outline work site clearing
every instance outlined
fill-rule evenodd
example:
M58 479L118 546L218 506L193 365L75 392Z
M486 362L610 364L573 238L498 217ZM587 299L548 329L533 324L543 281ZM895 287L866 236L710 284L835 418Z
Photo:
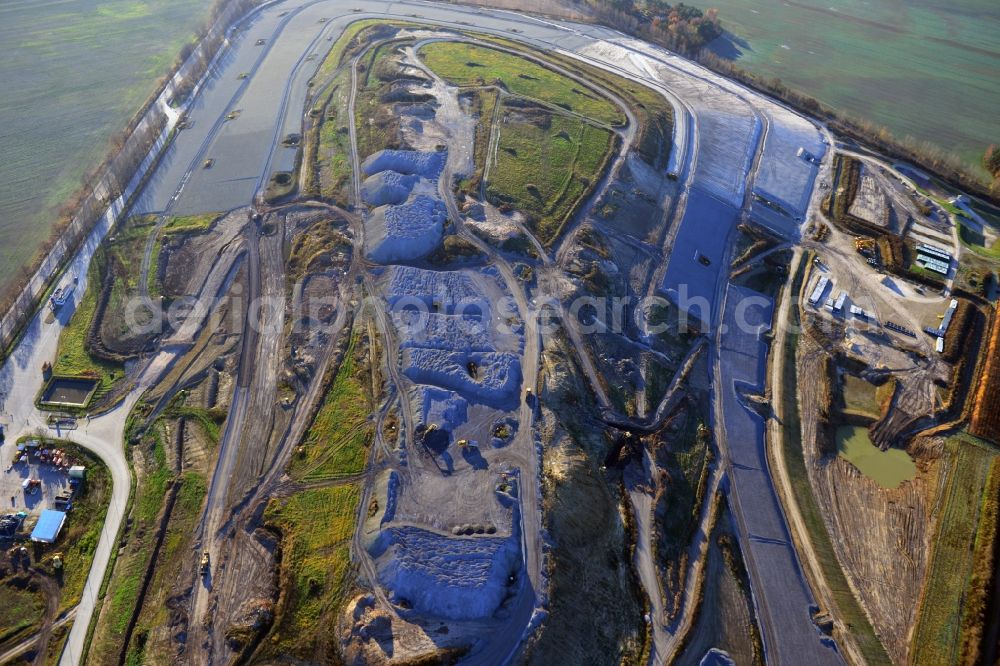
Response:
M1000 465L996 423L1000 328L995 316L998 215L909 167L839 142L822 124L665 50L601 27L453 5L315 0L299 6L264 4L236 24L215 67L172 111L167 140L155 146L126 208L95 229L7 358L2 459L11 506L0 527L10 562L0 572L9 607L0 611L0 660L42 663L250 663L689 664L992 663L998 656L997 536Z

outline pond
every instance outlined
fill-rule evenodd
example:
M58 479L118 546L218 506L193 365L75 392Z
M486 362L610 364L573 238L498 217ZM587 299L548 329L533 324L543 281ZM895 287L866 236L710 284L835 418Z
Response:
M866 476L875 481L884 488L895 488L905 481L912 479L916 473L916 467L913 461L905 451L893 448L883 452L872 444L866 428L858 426L840 426L836 434L838 454L854 465Z

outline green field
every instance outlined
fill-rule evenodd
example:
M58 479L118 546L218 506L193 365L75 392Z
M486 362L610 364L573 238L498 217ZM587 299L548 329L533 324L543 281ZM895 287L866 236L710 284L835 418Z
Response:
M156 80L165 73L181 49L208 15L210 0L174 0L170 2L149 3L132 0L65 0L61 2L33 2L29 0L8 0L0 4L0 79L3 83L0 112L0 228L0 289L7 285L49 234L56 208L76 189L85 171L103 158L112 135L123 127L155 87Z
M943 664L958 663L956 658L962 642L962 619L969 596L968 589L975 563L973 555L977 535L984 527L979 519L983 504L983 490L997 453L995 449L964 433L949 439L946 445L948 460L941 507L937 522L937 532L932 542L934 547L928 568L920 612L914 636L912 661L918 664Z
M614 135L609 131L589 124L572 117L551 114L535 114L530 118L522 120L511 119L500 127L497 157L489 172L487 193L492 200L511 204L516 209L530 214L529 225L543 243L549 243L557 237L566 219L589 189L599 178L607 156L613 145Z
M714 50L756 74L780 78L785 85L803 92L836 109L887 127L896 135L929 142L946 152L956 152L964 163L985 177L979 160L987 144L1000 142L1000 76L996 76L1000 65L1000 5L994 0L913 0L905 3L887 0L844 0L835 4L821 0L746 2L742 0L698 0L694 6L718 8L723 28L737 36L735 43L713 43Z
M16 587L10 583L0 587L4 602L0 607L0 643L9 640L39 622L44 613L44 600L41 595L26 588Z
M492 83L497 79L511 93L548 102L606 124L620 125L625 122L624 115L612 102L582 87L571 79L523 58L494 49L454 42L435 42L420 48L420 55L426 64L435 72L453 84L473 86Z
M837 429L836 437L838 453L856 467L866 476L877 482L881 486L887 488L895 488L905 481L912 479L916 473L916 465L906 452L893 448L883 451L874 446L871 442L866 428L857 426L842 426Z

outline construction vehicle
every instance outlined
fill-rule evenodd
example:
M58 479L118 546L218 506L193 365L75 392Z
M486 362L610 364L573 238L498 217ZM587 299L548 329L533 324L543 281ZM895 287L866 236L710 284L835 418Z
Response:
M862 237L855 237L855 247L857 252L867 257L872 257L875 255L876 247L875 239Z
M200 573L204 575L208 574L210 569L210 555L208 551L204 551L201 557L200 564Z

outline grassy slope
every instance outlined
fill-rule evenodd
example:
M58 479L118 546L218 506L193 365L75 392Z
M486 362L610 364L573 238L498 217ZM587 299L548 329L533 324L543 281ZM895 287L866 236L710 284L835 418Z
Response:
M100 379L101 383L97 393L106 392L116 380L121 377L123 370L122 366L93 358L86 350L85 345L90 326L96 310L98 293L100 289L100 277L107 258L98 250L88 272L88 282L87 287L69 323L61 333L59 341L53 370L55 374L64 375L92 374Z
M936 533L918 620L914 634L914 663L955 663L961 640L961 624L968 588L975 562L973 545L982 526L979 519L983 501L983 491L991 465L997 457L996 450L969 435L962 434L949 439L946 447L951 461Z
M150 586L150 593L146 598L127 655L126 664L141 664L150 662L144 660L145 638L153 627L168 625L168 609L165 603L167 594L171 592L173 580L177 578L190 553L191 542L207 492L207 482L202 474L193 471L182 474L178 480L181 485L175 502Z
M97 624L91 646L90 658L96 663L108 663L117 659L118 650L133 610L153 544L156 520L166 495L168 486L173 475L166 465L162 426L155 424L143 442L149 453L149 460L137 482L135 499L131 515L132 527L126 541L125 550L119 555Z
M623 114L612 102L582 88L571 79L523 58L494 49L469 44L452 42L434 42L421 47L420 54L426 64L443 78L456 85L478 85L482 82L491 83L498 78L511 93L547 101L607 124L620 125L626 122Z

